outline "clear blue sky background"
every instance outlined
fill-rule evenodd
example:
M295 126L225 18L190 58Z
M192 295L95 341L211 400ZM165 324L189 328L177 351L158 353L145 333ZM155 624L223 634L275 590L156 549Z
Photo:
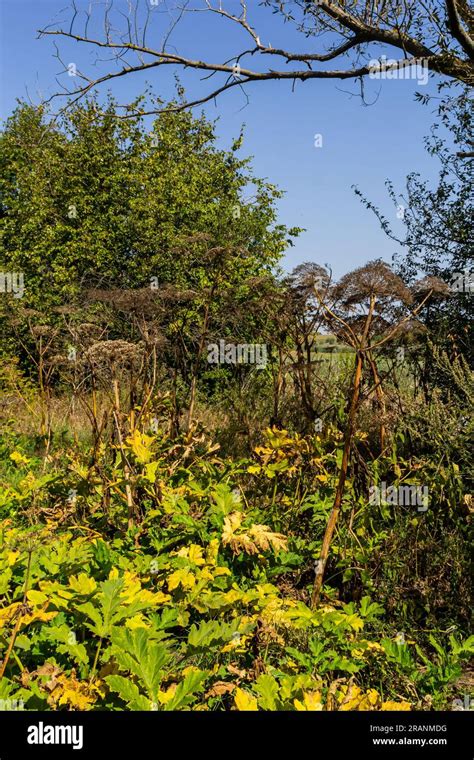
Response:
M425 152L422 141L434 120L433 106L423 106L414 100L415 91L436 93L436 79L424 87L412 80L387 80L367 83L367 100L377 102L366 108L357 95L356 85L349 82L315 81L297 84L294 93L289 82L255 83L247 87L249 105L237 88L203 109L211 118L219 117L217 132L221 146L228 146L246 123L244 153L252 155L256 174L267 178L286 191L279 205L280 221L290 226L301 226L307 230L286 254L284 265L287 270L304 261L329 262L336 276L372 258L381 257L389 261L398 247L383 234L375 217L361 205L350 187L355 184L388 214L396 229L403 230L385 191L384 182L388 177L402 191L406 174L418 170L425 178L434 179L437 173L436 161ZM50 37L36 40L38 29L46 26L56 18L68 18L68 0L0 0L1 44L1 119L6 118L14 108L16 98L29 98L36 103L56 91L55 78L63 68L54 55L53 39L57 39L64 63L74 62L88 74L96 53L77 44ZM221 62L250 44L244 34L235 32L224 20L204 14L193 14L178 26L170 42L182 52ZM258 8L256 0L250 0L252 15L263 41L297 50L309 49L312 45L267 10ZM131 75L116 81L111 89L120 102L127 102L140 92L146 80L153 84L155 92L166 97L173 96L173 69L167 68L144 76ZM169 25L169 15L157 7L150 23L150 42L160 42ZM180 78L191 96L193 82L199 84L195 74L184 73ZM323 148L314 148L315 133L323 135ZM87 7L87 0L76 0L79 8ZM71 79L62 75L62 81L71 86ZM100 62L93 71L101 74ZM98 31L93 23L89 32Z

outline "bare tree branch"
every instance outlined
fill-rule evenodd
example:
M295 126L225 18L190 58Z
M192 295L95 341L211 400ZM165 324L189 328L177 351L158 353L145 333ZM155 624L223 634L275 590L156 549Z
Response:
M210 76L225 75L225 80L211 91L181 104L168 106L174 109L188 108L204 103L237 86L243 87L251 82L274 80L305 81L313 79L362 80L373 73L374 58L369 59L369 46L378 45L381 52L388 47L398 51L402 57L382 63L380 70L383 74L392 70L423 64L431 71L468 84L474 83L474 43L469 31L471 14L464 0L445 0L445 20L439 14L439 0L359 0L352 2L345 0L295 0L290 4L285 0L264 0L263 4L298 26L297 30L310 39L322 40L325 49L312 51L293 51L263 43L261 36L249 19L247 1L240 0L240 14L226 10L223 0L196 0L201 6L192 8L190 0L175 6L175 15L161 45L156 47L147 44L146 37L153 24L153 15L145 1L146 11L142 29L140 25L139 2L129 2L129 15L121 14L126 20L125 34L113 37L111 17L112 3L104 6L104 38L91 37L87 32L91 13L87 11L84 33L77 32L78 0L74 0L69 28L45 28L39 32L40 36L57 36L75 41L85 46L107 49L113 52L113 60L122 66L94 78L81 75L86 84L74 89L54 93L49 100L68 94L77 99L107 82L126 75L171 65L178 68L204 73L203 81ZM167 48L170 36L180 22L191 13L205 13L217 16L241 29L254 44L223 63L209 60L207 56L188 56L179 51L170 52ZM268 56L283 59L288 69L248 67L245 58L267 62ZM347 67L325 68L319 65L332 61L343 61L348 55L353 59ZM146 112L152 114L167 108L163 106ZM304 69L290 67L295 63L304 63ZM128 56L137 56L139 61L130 61ZM331 43L326 44L327 34Z

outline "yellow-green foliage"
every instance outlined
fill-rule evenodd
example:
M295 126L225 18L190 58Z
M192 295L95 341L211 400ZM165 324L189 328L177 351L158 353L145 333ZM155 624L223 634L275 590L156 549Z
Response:
M86 465L87 457L71 452L42 477L33 475L30 459L18 451L10 457L22 476L3 490L0 530L0 605L1 699L23 700L26 709L193 710L383 710L416 708L443 668L458 674L455 660L472 649L472 642L457 645L456 653L441 653L438 665L429 662L414 640L398 641L395 633L385 638L377 622L385 611L365 595L360 604L343 604L335 597L312 612L304 585L288 582L292 568L307 562L290 520L276 524L270 502L253 503L258 493L256 478L267 484L269 465L278 463L269 480L282 477L282 505L286 505L285 482L295 476L295 461L303 468L305 455L314 461L317 482L329 481L336 454L313 451L307 442L292 438L284 431L270 431L254 462L230 465L215 458L215 447L195 443L192 464L185 446L172 452L174 468L170 467L166 441L137 431L127 441L130 467L126 482L121 457L111 463L106 481ZM133 487L133 497L140 507L134 528L127 529L125 483ZM104 506L104 490L110 495Z

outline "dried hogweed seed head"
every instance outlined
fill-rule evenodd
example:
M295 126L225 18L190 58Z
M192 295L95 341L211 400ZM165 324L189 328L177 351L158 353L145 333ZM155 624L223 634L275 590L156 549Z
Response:
M409 304L413 301L411 292L400 277L394 273L388 264L380 260L375 260L344 275L334 289L334 296L347 307L355 306L366 302L372 297L382 301L400 301L405 304Z

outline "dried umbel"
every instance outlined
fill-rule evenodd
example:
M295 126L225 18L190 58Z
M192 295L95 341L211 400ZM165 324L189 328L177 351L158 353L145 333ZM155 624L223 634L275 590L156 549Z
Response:
M78 325L74 326L73 331L72 329L74 341L80 342L89 340L93 340L97 341L100 336L101 331L101 327L97 324L89 322L85 322Z
M443 280L434 276L427 276L414 283L411 290L412 290L414 300L418 302L424 300L428 295L431 300L443 300L450 295L450 289L448 284Z
M106 303L121 311L129 312L150 313L155 313L157 306L157 290L147 287L148 288L130 289L87 289L86 296L89 301L97 301L102 303Z
M185 303L193 300L197 298L198 294L195 290L189 289L180 289L170 285L165 285L157 291L157 292L161 301L165 303Z
M41 312L35 309L31 308L22 308L18 310L18 313L20 317L24 317L26 319L33 318L38 317L36 318L40 318L43 316Z
M287 304L294 314L314 307L319 308L321 300L325 299L329 292L331 278L329 272L323 267L312 262L308 262L297 266L292 272L290 276L286 278L285 283L287 287Z
M59 346L54 346L56 353L47 359L48 366L59 366L74 367L77 369L80 363L79 357L84 355L88 347L99 342L102 331L101 327L95 323L85 322L80 324L69 325L69 330L66 336L63 335Z
M410 291L403 282L401 278L393 272L388 264L380 260L370 262L364 266L356 269L341 278L333 290L334 298L348 308L365 303L373 297L379 301L400 301L405 304L411 304L413 299Z
M76 313L77 309L74 305L70 304L66 304L64 305L58 306L53 309L54 312L61 315L72 315Z
M45 363L46 366L50 367L54 367L67 366L71 364L71 362L67 355L61 354L55 354L49 357Z
M34 336L38 338L42 337L51 336L54 332L53 328L47 325L35 325L31 327L31 332Z
M108 304L121 311L130 313L134 312L144 315L153 315L163 308L163 302L186 302L192 300L198 295L195 291L188 289L180 289L171 285L164 284L157 288L149 287L145 288L124 290L125 289L89 289L86 294L89 300Z
M326 269L322 266L312 262L307 262L297 266L292 272L287 281L291 288L297 291L307 292L311 290L325 290L328 286L330 282L330 275Z
M110 340L93 343L83 356L83 361L89 365L93 370L100 371L105 371L110 370L113 375L120 369L131 368L137 368L142 362L144 350L142 344L136 344L121 340Z

